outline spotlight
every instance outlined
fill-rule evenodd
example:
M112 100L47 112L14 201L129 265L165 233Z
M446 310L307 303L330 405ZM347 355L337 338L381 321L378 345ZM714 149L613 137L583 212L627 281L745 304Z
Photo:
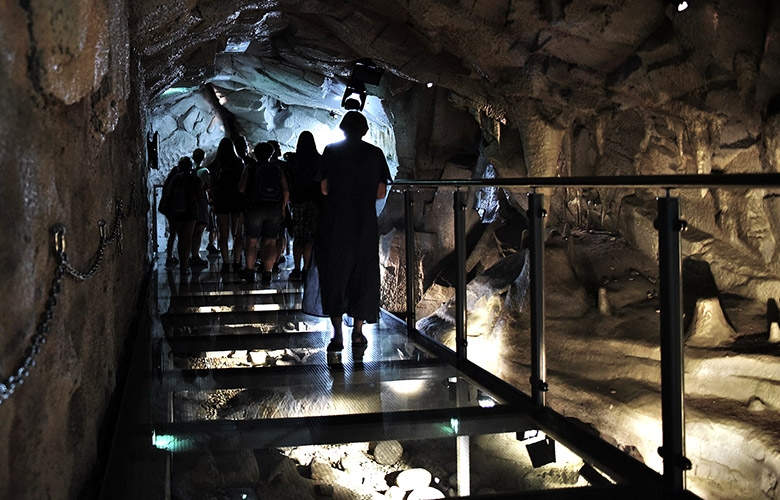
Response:
M341 106L348 110L353 110L362 111L365 105L367 97L366 84L373 85L378 85L380 81L383 71L376 66L370 59L361 59L356 61L351 75L342 98Z
M689 7L688 2L683 0L684 1L679 2L677 6L678 13L679 12L681 12L685 10Z
M548 436L542 440L526 445L527 452L534 468L537 468L547 464L555 462L556 458L555 453L555 441Z
M434 86L433 82L428 82L426 85L427 88L432 88Z

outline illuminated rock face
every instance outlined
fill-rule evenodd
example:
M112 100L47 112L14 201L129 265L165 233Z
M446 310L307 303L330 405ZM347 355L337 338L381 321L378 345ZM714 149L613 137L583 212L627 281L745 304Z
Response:
M128 206L131 181L140 195L161 179L172 160L220 137L228 120L194 90L185 98L163 93L172 88L197 88L208 80L225 100L223 104L253 141L273 136L290 147L300 126L295 110L337 107L353 60L370 56L386 71L367 111L378 125L393 126L395 138L379 133L371 139L386 146L395 142L399 176L437 179L455 172L462 176L590 175L767 172L779 171L780 15L771 3L695 2L679 13L671 3L636 0L609 3L595 10L585 1L369 2L361 1L203 2L77 0L73 2L5 2L0 5L0 70L6 90L0 95L2 160L6 167L1 196L6 245L0 259L10 274L0 287L13 312L0 319L0 375L5 379L22 359L51 280L50 225L62 221L68 228L68 255L84 269L96 243L95 220L113 217L116 195ZM94 489L89 473L98 461L99 432L111 426L111 398L124 362L133 313L139 291L146 255L147 221L125 220L124 255L107 257L99 276L85 286L68 282L59 303L52 338L31 378L0 412L0 498L89 496ZM628 339L597 338L603 351L582 358L582 374L601 364L615 368L600 379L622 381L614 394L573 390L569 379L557 383L559 403L589 409L606 407L618 398L639 410L640 418L606 413L597 428L624 446L638 446L651 463L652 445L634 441L656 414L646 382L657 386L652 274L635 265L640 274L592 272L598 261L581 262L572 249L565 249L573 273L562 273L558 298L571 291L577 305L550 326L571 333L562 347L582 345L584 352L602 332L631 332ZM777 497L777 451L768 438L778 407L770 346L739 340L768 334L750 307L722 304L737 336L732 357L705 347L691 348L689 390L731 404L739 418L697 419L695 448L703 453L693 472L706 494L736 488L731 498ZM685 255L709 263L717 291L765 302L780 295L779 198L769 191L685 190L680 193L690 230L682 235ZM654 191L572 190L548 192L549 226L618 232L645 259L656 254ZM434 302L447 302L448 292L438 280L452 272L443 260L453 245L447 217L449 193L419 193L415 223L423 249L420 290ZM480 227L492 208L522 214L524 191L509 191L493 198L470 191L469 227L483 233L469 268L475 277L522 247L522 229L505 234ZM499 364L522 352L522 279L509 285L504 302L487 304L499 320L488 320L504 348ZM146 173L143 136L154 129L164 135L161 172ZM580 332L577 322L595 311L597 286L605 288L613 315L598 317L597 328ZM759 422L740 413L753 397L766 405ZM696 398L691 406L704 417L715 413L706 398ZM768 442L764 452L738 455L752 441ZM382 217L387 234L400 221L397 210ZM617 363L627 350L639 361L630 366ZM320 124L331 123L327 112L306 115ZM725 373L731 362L741 370L742 378ZM524 383L515 366L506 377ZM564 244L551 257L562 264ZM402 267L388 259L398 281ZM726 451L706 443L728 443ZM719 441L729 433L742 439Z

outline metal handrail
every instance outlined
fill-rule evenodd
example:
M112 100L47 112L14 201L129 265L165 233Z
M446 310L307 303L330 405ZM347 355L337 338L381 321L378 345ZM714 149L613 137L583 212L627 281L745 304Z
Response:
M395 187L529 187L576 187L589 188L606 187L639 188L695 188L728 187L759 188L780 187L780 173L712 174L604 176L533 177L480 179L434 180L396 179L391 183Z
M670 190L681 188L780 188L780 173L760 173L755 174L666 175L597 177L557 177L439 180L400 179L393 182L394 189L404 191L406 243L406 258L407 300L407 326L409 335L419 336L416 327L416 298L414 294L417 268L411 261L414 257L414 201L409 192L412 188L454 187L453 205L458 278L456 286L456 319L455 352L441 345L444 357L452 355L456 363L471 366L466 354L467 340L466 334L465 227L464 221L465 193L460 187L530 187L528 215L531 226L530 237L531 347L531 402L540 411L546 407L545 394L547 390L546 373L543 266L544 262L544 195L536 192L536 188L550 187L611 188L660 188L665 190L665 196L658 196L658 217L655 226L659 234L659 265L661 317L661 376L663 445L658 449L664 463L663 480L666 490L677 496L686 491L685 471L692 467L685 454L684 391L684 367L682 329L682 278L680 233L687 225L680 218L678 198L671 196Z

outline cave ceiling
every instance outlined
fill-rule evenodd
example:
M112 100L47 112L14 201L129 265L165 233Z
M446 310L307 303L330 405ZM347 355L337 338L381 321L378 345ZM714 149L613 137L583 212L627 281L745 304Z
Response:
M691 1L687 9L678 12L678 3L642 0L468 0L348 1L300 0L255 2L202 0L156 1L135 2L131 16L134 48L139 52L148 95L153 98L170 88L196 86L207 81L229 95L227 107L235 112L250 111L265 94L288 104L327 108L336 108L355 59L370 58L386 71L381 85L368 91L384 98L402 92L415 82L447 88L459 97L464 107L482 110L494 118L512 118L517 102L532 100L543 105L553 117L584 113L611 106L632 106L673 109L684 107L719 114L718 106L701 100L702 92L717 87L737 87L759 107L778 91L780 44L770 4L737 0L713 2Z

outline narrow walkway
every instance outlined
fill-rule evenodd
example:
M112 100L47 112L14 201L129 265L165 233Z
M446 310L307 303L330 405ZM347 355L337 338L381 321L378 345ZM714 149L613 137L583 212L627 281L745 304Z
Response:
M529 419L405 336L405 324L383 311L380 322L365 329L369 347L359 350L346 343L343 353L326 353L331 330L329 321L300 312L303 289L299 283L287 281L288 269L283 269L268 286L243 283L234 272L219 274L219 259L210 259L210 268L181 277L178 268L164 269L164 256L159 260L149 289L148 315L143 318L102 494L103 499L288 498L391 498L394 472L428 462L434 471L433 484L451 495L459 487L467 492L480 460L493 459L490 450L469 453L469 437L510 433L509 442L533 426ZM592 488L575 470L565 482L574 488L562 496L537 492L526 498L640 498L636 491L607 484ZM505 450L495 450L496 461L506 468L497 477L513 476L495 487L499 491L528 489L534 471L527 457L518 457L515 465ZM361 443L339 452L355 455L332 465L324 478L318 465L292 461L304 455L294 447L310 445L342 445ZM384 465L371 443L399 440L407 450L402 459ZM350 460L360 480L353 489L348 476ZM306 459L323 460L311 446ZM370 471L383 483L370 488ZM560 487L540 478L538 488Z

